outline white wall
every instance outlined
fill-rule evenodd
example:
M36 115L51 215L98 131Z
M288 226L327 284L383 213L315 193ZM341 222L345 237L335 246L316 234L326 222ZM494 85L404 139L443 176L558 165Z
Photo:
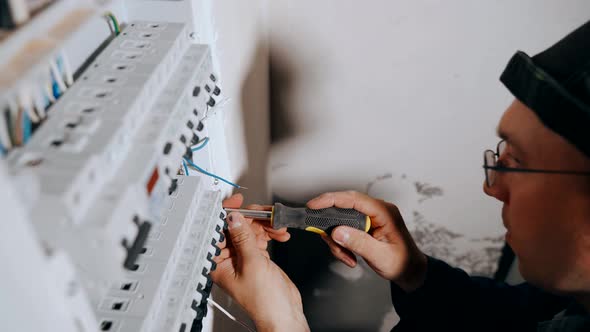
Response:
M370 186L369 193L397 203L410 227L434 230L444 237L436 245L447 246L460 257L455 262L474 271L488 271L489 267L478 266L481 256L469 256L466 251L501 246L503 233L499 204L482 193L482 150L496 146L495 128L500 116L513 98L497 79L509 59L518 48L535 55L589 18L590 4L587 0L519 0L475 1L471 0L321 1L294 1L272 1L271 6L271 47L274 135L270 165L270 177L273 192L284 199L303 202L315 195L328 190L351 189L366 191L370 183L381 178ZM421 243L431 243L434 238L422 238Z
M250 1L227 0L223 1L204 0L200 1L193 1L194 11L197 27L198 41L212 45L214 61L220 72L223 97L221 101L224 114L229 161L228 174L219 174L237 181L241 185L250 189L245 193L248 202L268 201L268 191L266 177L267 152L269 146L268 77L268 30L267 23L268 5L266 0Z

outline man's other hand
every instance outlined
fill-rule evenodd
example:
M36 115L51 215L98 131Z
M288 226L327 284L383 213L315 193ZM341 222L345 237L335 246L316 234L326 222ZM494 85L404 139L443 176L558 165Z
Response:
M411 291L421 286L425 278L427 261L426 257L417 247L406 227L398 208L394 205L368 196L358 192L349 191L345 192L332 192L323 194L309 201L306 206L311 209L319 209L333 207L353 209L365 214L371 218L371 229L368 233L346 226L340 226L334 229L330 235L321 236L329 246L334 256L350 267L354 267L356 263L355 253L362 257L374 271L384 278L393 281L406 291Z

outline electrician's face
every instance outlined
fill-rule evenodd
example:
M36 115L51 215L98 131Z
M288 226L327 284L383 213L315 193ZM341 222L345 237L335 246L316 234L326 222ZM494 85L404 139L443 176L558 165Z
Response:
M506 238L519 260L520 271L527 281L549 290L570 293L590 290L590 177L557 174L537 173L497 172L494 184L490 187L484 186L485 193L503 202L502 216L507 232ZM590 159L563 138L544 126L534 112L517 100L511 104L502 117L498 129L499 135L507 141L506 150L499 156L498 163L506 167L551 170L567 170L590 171Z

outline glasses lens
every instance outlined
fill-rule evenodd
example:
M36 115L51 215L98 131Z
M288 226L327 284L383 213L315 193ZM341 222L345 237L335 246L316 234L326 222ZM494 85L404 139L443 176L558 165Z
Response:
M496 174L495 170L487 168L488 167L495 167L496 165L496 156L494 152L490 150L486 150L484 154L484 165L486 166L485 171L487 185L491 187L494 183Z
M500 157L503 153L506 148L507 145L506 141L502 140L498 143L497 150L497 157Z

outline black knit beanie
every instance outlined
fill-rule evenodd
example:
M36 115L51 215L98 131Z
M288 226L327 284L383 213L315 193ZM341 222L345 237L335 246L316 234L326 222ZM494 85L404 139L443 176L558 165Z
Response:
M563 137L590 158L590 20L548 49L531 58L523 52L519 51L512 57L500 78L501 82L508 88L517 99L526 105L536 113L544 125Z

